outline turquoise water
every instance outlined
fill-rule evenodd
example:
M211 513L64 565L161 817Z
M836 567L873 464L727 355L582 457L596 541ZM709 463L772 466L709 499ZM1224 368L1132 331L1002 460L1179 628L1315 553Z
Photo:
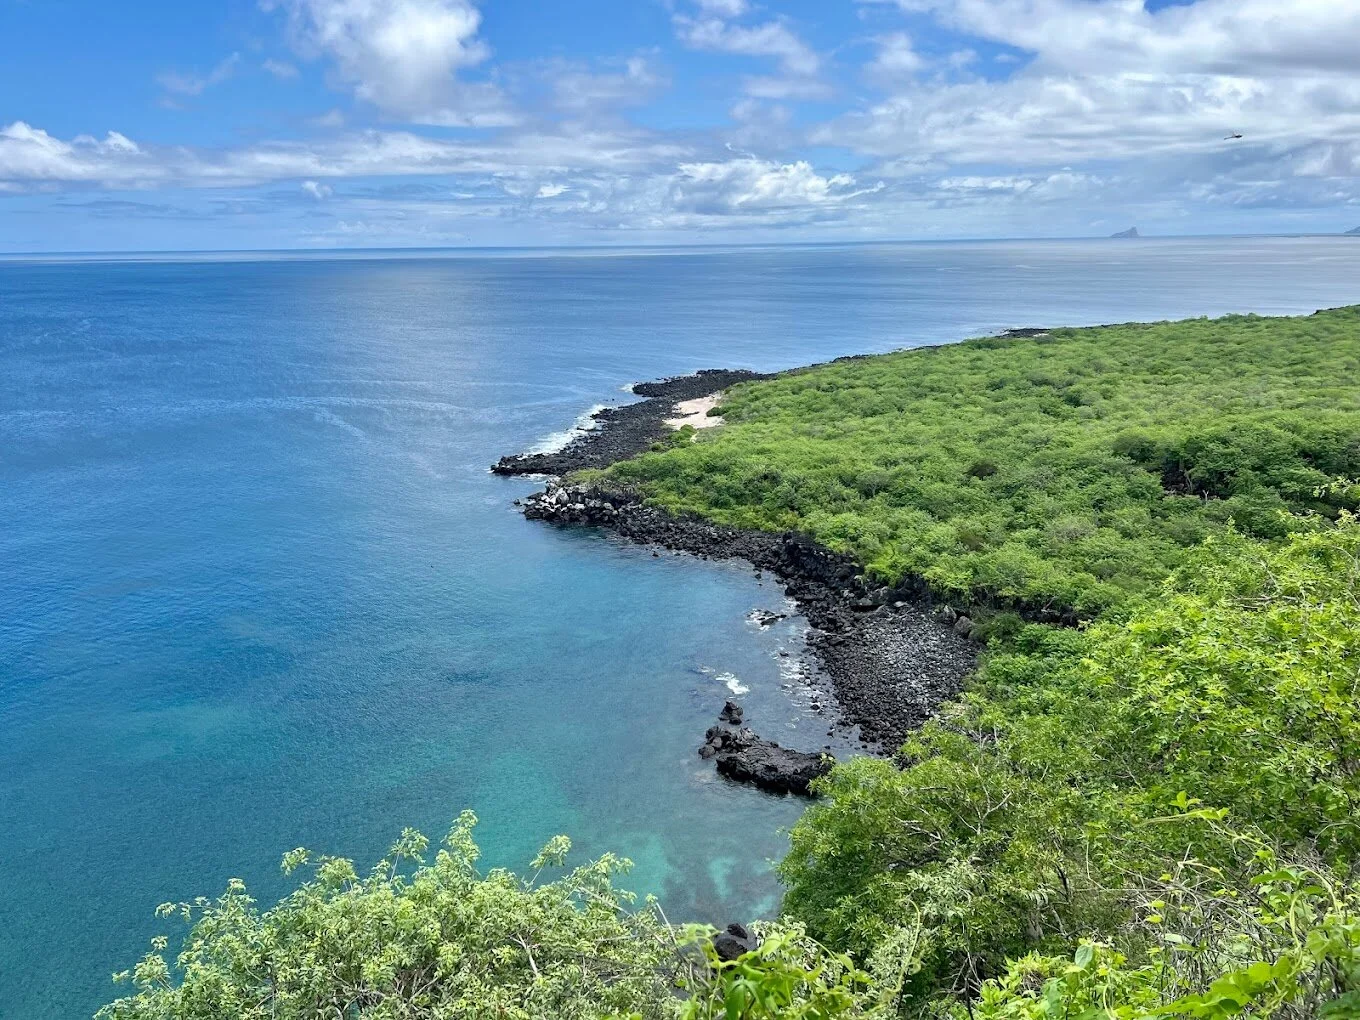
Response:
M1256 311L1297 312L1360 300L1360 241L1348 238L801 248L626 254L209 258L0 262L0 1018L59 1020L86 1015L114 992L107 974L132 962L156 930L155 903L219 891L229 876L243 876L263 900L279 895L278 855L296 845L375 860L405 824L436 834L465 806L477 810L488 863L522 865L551 834L570 832L582 854L614 850L637 860L633 887L663 894L671 917L723 921L776 909L778 889L768 869L801 805L718 782L694 749L734 683L759 730L793 745L818 746L825 732L781 676L781 651L800 652L798 620L763 631L746 620L752 608L783 608L780 589L739 566L661 555L599 536L525 523L509 505L536 483L489 476L487 464L568 427L585 407L623 398L621 383L717 365L775 369L846 354L950 340L1003 327Z

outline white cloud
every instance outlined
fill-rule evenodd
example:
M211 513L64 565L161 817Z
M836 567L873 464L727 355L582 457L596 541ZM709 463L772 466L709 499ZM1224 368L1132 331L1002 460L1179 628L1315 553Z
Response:
M651 99L667 80L645 56L633 56L596 70L584 63L557 59L541 62L533 66L529 77L546 85L551 93L552 105L559 110L574 114L599 112L610 107L639 105Z
M374 176L542 174L558 170L628 174L670 168L693 154L691 148L636 129L598 129L571 123L558 130L527 131L482 139L437 139L406 131L365 131L313 142L267 142L223 151L182 147L144 148L114 131L100 141L84 135L67 142L20 121L0 129L0 181L18 187L53 184L139 188L173 185L196 187L239 187L278 181Z
M324 61L330 81L369 105L304 120L320 137L206 148L135 143L121 133L63 139L19 121L0 128L0 193L280 187L265 193L220 191L185 202L234 210L289 208L312 224L338 223L336 241L401 221L437 236L549 225L540 237L564 238L570 231L751 232L793 227L852 236L1082 232L1095 218L1150 227L1196 210L1355 208L1360 202L1360 79L1349 68L1360 32L1360 0L1202 0L1149 13L1139 0L892 0L874 13L878 34L819 52L799 36L795 23L746 0L666 0L678 41L695 50L756 60L721 104L731 119L711 127L646 128L638 123L675 122L674 109L630 120L629 111L667 86L663 52L639 50L613 58L524 60L492 67L475 0L259 0L285 13L299 55ZM829 121L810 124L801 100L826 98L833 52L838 65L859 52L872 93ZM211 72L161 78L172 96L194 96L240 69L235 55ZM348 130L375 110L391 122L490 128L484 131ZM254 58L251 64L283 80L298 72L292 64ZM816 146L852 153L830 169L809 156ZM949 29L943 38L930 32L922 16ZM916 15L895 25L894 5Z
M719 17L692 17L677 15L675 21L681 41L695 49L741 55L777 58L784 72L802 76L815 75L821 63L816 53L809 47L783 22L772 21L752 26L735 25Z
M673 20L678 39L687 47L698 50L742 56L771 58L776 61L777 74L745 77L742 91L749 96L771 100L822 99L831 94L831 90L821 78L822 60L818 53L805 43L785 20L778 18L754 24L739 24L732 20L749 13L751 9L745 0L697 0L698 14L675 13Z
M0 179L16 190L27 183L113 180L128 180L128 170L144 163L142 150L133 142L120 133L111 131L100 141L86 135L65 142L20 120L0 129Z
M1161 154L1222 153L1227 147L1224 135L1240 131L1245 137L1237 148L1260 146L1275 156L1354 138L1360 130L1360 81L1350 70L1360 38L1360 4L1321 0L1207 0L1148 11L1140 0L895 0L905 10L928 13L948 28L1028 53L1027 61L1001 80L903 81L881 102L850 112L812 132L817 143L846 146L886 160L906 159L1041 166L1078 161L1144 159Z
M1290 71L1353 73L1360 34L1360 5L1342 0L1206 0L1149 11L1141 0L896 0L905 11L929 11L944 25L1037 54L1045 69L1090 75L1131 68L1177 75L1197 73L1243 75Z
M241 59L240 53L231 53L206 74L186 73L171 71L160 73L156 79L158 83L167 92L177 96L192 97L200 95L208 88L232 77Z
M304 56L324 55L334 62L337 78L352 87L356 96L391 115L414 122L448 126L494 126L510 124L516 119L501 93L491 84L459 81L457 72L480 65L489 55L489 48L478 36L482 15L470 0L260 0L265 8L283 7L288 13L295 43Z
M672 192L677 207L707 213L799 208L833 205L880 190L882 185L856 189L856 178L846 172L823 177L806 160L780 164L748 156L718 162L681 163L673 177Z
M902 31L876 37L877 51L873 59L865 67L866 74L871 78L889 81L895 81L910 77L920 71L925 65L925 61L915 50L911 37Z
M290 63L272 58L267 58L261 65L262 69L281 80L289 80L297 78L300 73L297 67Z
M697 0L697 4L702 12L725 18L736 18L748 12L749 6L746 0Z

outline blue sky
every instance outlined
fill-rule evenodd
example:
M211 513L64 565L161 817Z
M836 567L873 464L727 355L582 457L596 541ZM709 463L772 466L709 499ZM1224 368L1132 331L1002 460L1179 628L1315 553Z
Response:
M1104 235L1136 223L1144 233L1341 231L1360 223L1360 0L570 0L207 0L114 4L81 0L0 0L0 251L761 242Z

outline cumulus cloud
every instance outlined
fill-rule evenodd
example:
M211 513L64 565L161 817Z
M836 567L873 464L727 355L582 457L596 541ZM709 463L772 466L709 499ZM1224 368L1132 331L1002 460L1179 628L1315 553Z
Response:
M857 189L855 176L845 173L824 176L815 171L810 163L802 160L780 164L748 156L723 161L686 163L679 166L672 180L672 192L675 208L707 213L715 213L760 210L803 209L835 205L880 190L883 184Z
M697 0L698 8L705 13L725 18L736 18L748 12L749 6L746 0Z
M546 86L553 108L571 114L598 113L614 107L639 105L648 102L666 83L666 78L646 56L636 55L600 66L592 66L584 62L556 59L536 62L524 77L523 87L530 88L528 81Z
M814 132L816 142L850 147L886 159L909 157L969 163L999 160L1029 166L1224 150L1226 134L1243 132L1241 147L1265 147L1277 155L1352 138L1360 131L1360 81L1350 71L1360 30L1360 5L1321 0L1206 0L1149 11L1140 0L895 0L898 8L928 14L950 30L1025 52L1024 62L1004 78L901 83L883 100L844 115Z
M66 142L20 120L0 128L0 179L17 188L26 183L46 182L97 181L125 182L136 178L139 167L144 165L143 152L134 142L116 131L109 131L102 141L83 135Z
M924 59L916 52L911 37L903 31L877 37L875 41L877 49L875 56L865 67L865 72L870 78L890 82L908 78L921 70L925 65Z
M819 58L797 35L782 22L772 21L748 27L733 24L718 17L695 17L677 16L676 22L682 42L696 49L751 56L776 57L784 69L793 74L806 75L815 74L819 67Z
M479 35L481 13L470 0L261 0L266 10L281 6L288 14L294 43L305 56L323 56L333 61L337 78L352 87L356 96L389 114L412 122L446 126L499 126L513 123L516 118L499 90L490 84L460 81L456 73L483 63L491 52Z
M1332 0L1206 0L1149 10L1141 0L897 0L897 5L908 12L927 12L949 27L1037 54L1045 69L1072 73L1102 74L1114 69L1137 69L1181 75L1192 73L1243 75L1292 71L1354 73L1356 40L1360 38L1360 5Z
M150 187L169 185L196 187L244 186L290 180L317 182L332 178L378 176L541 174L555 168L627 174L671 166L692 155L691 148L633 128L595 129L573 124L559 130L528 131L474 140L438 139L408 131L364 131L316 141L267 142L232 149L144 148L114 131L100 141L85 135L66 141L20 121L0 129L0 180L15 189L38 185Z
M777 62L778 75L748 77L744 86L748 95L771 99L798 98L820 98L830 91L819 78L822 62L820 57L782 18L751 24L740 24L733 20L751 11L747 3L728 0L699 0L697 13L677 12L673 18L677 36L684 45L697 50L743 56L772 58Z
M298 117L303 137L206 148L138 143L117 132L61 138L21 120L0 128L0 193L112 191L100 213L87 202L63 202L94 215L171 215L171 208L128 193L163 188L221 190L174 201L228 215L264 215L262 207L336 225L335 241L355 241L400 219L448 240L479 218L510 230L552 224L545 236L564 238L572 231L743 232L797 228L856 236L1080 232L1115 209L1119 226L1173 222L1187 210L1336 209L1360 206L1360 79L1349 69L1360 30L1360 4L1329 0L1196 0L1149 12L1140 0L876 0L869 31L839 46L750 0L667 0L676 41L740 75L723 101L728 118L676 127L674 112L634 114L669 85L664 49L582 59L551 57L493 65L476 0L258 0L281 14L298 57L323 62L330 85L361 100L352 111ZM208 72L161 76L170 97L193 97L240 70L235 55ZM285 81L298 73L294 64L265 60L251 65ZM827 82L859 80L868 98L831 91ZM802 103L841 99L837 115ZM455 132L423 130L422 125L482 128Z

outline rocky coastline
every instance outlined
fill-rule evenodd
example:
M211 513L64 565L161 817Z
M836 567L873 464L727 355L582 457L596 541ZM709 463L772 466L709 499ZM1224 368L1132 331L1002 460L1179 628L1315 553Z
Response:
M552 475L545 489L518 502L526 518L564 526L605 528L629 540L713 559L739 558L779 578L809 624L808 649L834 695L841 727L856 727L867 749L892 754L909 733L929 719L943 702L957 695L975 667L979 646L970 639L971 623L965 612L935 603L924 583L910 579L895 587L884 587L863 576L854 561L794 532L779 534L720 526L696 517L681 517L644 504L636 492L563 483L559 477L584 468L600 468L643 452L668 435L676 403L714 394L732 385L769 376L742 370L710 370L631 387L644 400L596 413L596 427L581 434L559 452L503 457L491 470L502 475ZM765 741L738 727L712 751L745 751L725 768L732 777L784 792L806 793L806 779L761 779L738 762L765 757ZM786 760L773 745L786 774L800 776L811 763ZM703 747L712 748L710 730Z
M643 504L635 492L555 482L520 502L526 518L567 526L604 527L630 540L714 559L740 558L781 579L812 629L807 642L814 658L830 682L844 726L857 726L865 742L890 753L945 701L957 695L974 669L979 645L970 640L970 619L952 608L934 604L925 586L912 580L899 587L876 586L861 574L854 561L794 532L772 533L716 525L698 518L676 516Z
M504 475L547 475L560 476L588 468L601 468L644 452L654 443L665 438L672 430L666 420L673 416L675 403L713 395L737 383L767 378L767 375L745 370L704 370L691 375L634 384L631 393L646 399L621 406L601 409L593 415L594 427L580 434L560 450L541 453L526 453L502 457L491 469L493 473Z

